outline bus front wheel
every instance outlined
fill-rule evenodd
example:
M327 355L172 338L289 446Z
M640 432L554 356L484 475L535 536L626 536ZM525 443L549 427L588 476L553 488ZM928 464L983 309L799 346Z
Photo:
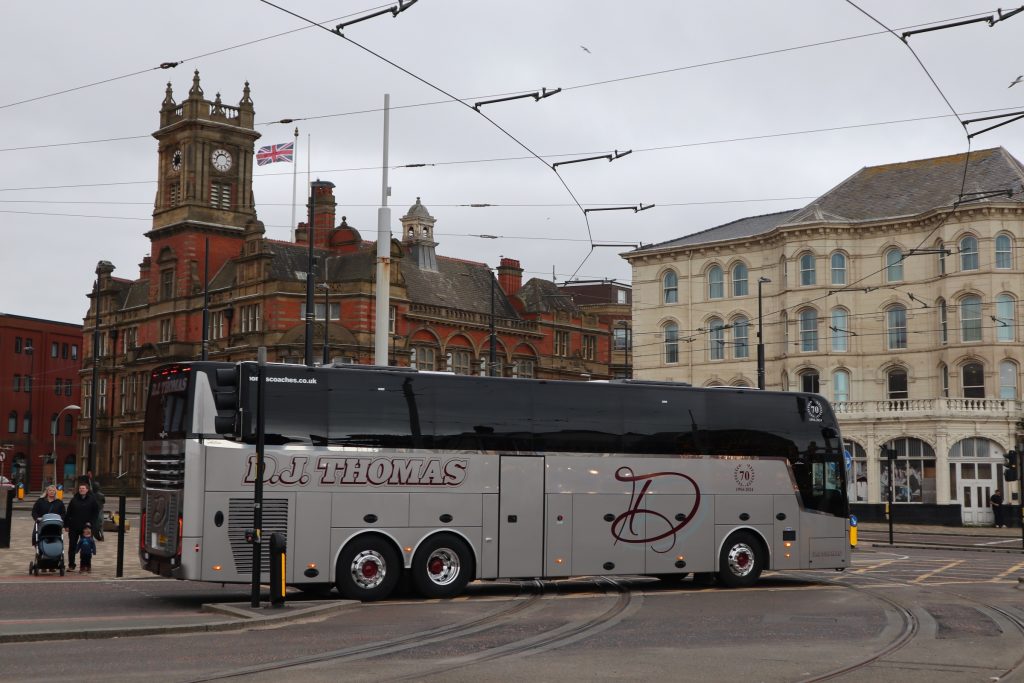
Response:
M397 552L387 540L376 536L365 536L354 539L347 544L339 556L335 583L340 594L346 598L363 601L373 601L383 599L389 596L398 582L401 571L401 563Z
M423 597L433 599L454 597L462 592L471 578L473 571L472 556L468 546L462 539L452 534L439 534L426 540L416 552L412 565L412 581L417 592Z
M719 560L718 580L723 585L730 588L747 587L752 586L758 579L763 569L765 560L760 542L751 532L741 531L730 536L722 548Z

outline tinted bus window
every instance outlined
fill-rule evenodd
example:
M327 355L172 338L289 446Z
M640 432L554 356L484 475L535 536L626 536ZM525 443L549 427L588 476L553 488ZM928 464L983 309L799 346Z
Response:
M431 436L429 447L448 450L477 450L511 452L529 451L534 448L529 418L532 408L532 394L535 385L531 382L502 379L483 379L470 377L425 375L416 378L417 393L422 405L429 405L432 411L424 417L425 432Z
M565 382L538 382L533 385L533 413L534 449L544 452L557 452L561 451L607 453L622 452L623 408L623 392L617 387Z
M327 402L329 411L328 442L332 445L403 448L410 448L422 443L422 429L421 407L418 402L412 373L357 371L327 372L330 383Z
M652 386L640 388L624 387L624 451L633 453L689 455L708 454L709 450L705 432L708 428L705 419L706 392L694 392L686 390Z
M324 374L302 366L283 367L273 364L265 369L265 386L266 398L264 427L266 444L280 444L298 442L324 442L327 437L327 382ZM249 408L244 417L246 441L255 438L257 395L256 364L246 363L241 381L242 405Z
M188 428L188 394L191 372L187 369L170 368L154 374L151 379L144 426L144 440L174 439L185 438Z

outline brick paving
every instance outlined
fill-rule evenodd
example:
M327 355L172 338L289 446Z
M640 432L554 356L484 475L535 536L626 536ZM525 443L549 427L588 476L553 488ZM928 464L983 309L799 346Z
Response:
M35 555L35 550L31 544L32 521L30 510L15 508L12 523L10 548L0 548L0 581L22 578L29 580L28 568ZM40 581L47 580L116 579L117 532L105 532L105 541L97 543L97 552L92 561L92 571L88 573L73 572L61 577L57 574L42 573L32 579ZM125 578L150 578L155 575L140 569L137 552L138 544L138 517L129 514L125 516L130 526L125 535L123 569ZM66 559L67 537L65 533L64 540Z

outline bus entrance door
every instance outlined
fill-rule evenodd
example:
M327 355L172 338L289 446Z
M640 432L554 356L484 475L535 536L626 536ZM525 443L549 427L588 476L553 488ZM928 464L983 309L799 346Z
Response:
M499 507L499 577L537 577L543 575L543 526L545 462L543 457L501 456L500 462Z

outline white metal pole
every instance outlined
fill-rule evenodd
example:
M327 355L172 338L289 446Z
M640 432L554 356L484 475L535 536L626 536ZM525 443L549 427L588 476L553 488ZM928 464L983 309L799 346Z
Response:
M299 129L295 127L294 132L293 155L293 190L292 197L291 228L291 241L295 242L296 220L297 182L298 146L298 141Z
M387 205L389 192L388 179L389 104L390 100L389 93L384 95L382 189L381 206L378 210L377 250L375 327L374 364L380 366L388 365L389 314L390 310L390 244L391 240L390 221L390 210Z

